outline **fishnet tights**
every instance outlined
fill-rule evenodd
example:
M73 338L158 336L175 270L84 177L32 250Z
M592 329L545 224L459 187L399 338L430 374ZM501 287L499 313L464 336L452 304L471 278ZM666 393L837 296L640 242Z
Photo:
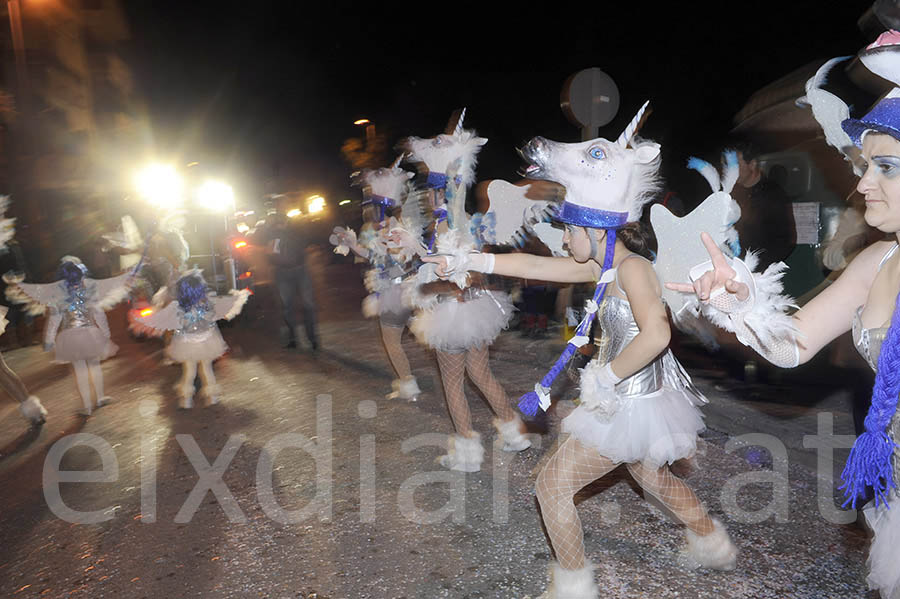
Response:
M470 349L462 353L451 353L436 351L444 391L448 407L456 431L460 436L468 437L472 436L471 415L464 391L464 376L467 372L476 387L480 390L499 419L504 422L511 420L515 417L515 412L509 404L508 397L503 389L490 370L488 347L484 346L476 349Z
M411 368L407 357L402 347L402 334L405 327L398 327L388 326L380 324L382 340L390 362L398 378L402 378L411 376Z
M574 504L574 496L583 487L613 470L618 465L595 450L588 448L570 436L560 447L547 463L537 478L536 491L544 523L560 566L565 569L574 570L583 568L585 564L582 526ZM629 471L641 487L660 501L682 522L698 535L705 536L713 531L713 525L704 508L692 491L665 466L657 470L647 469L638 463L626 465Z

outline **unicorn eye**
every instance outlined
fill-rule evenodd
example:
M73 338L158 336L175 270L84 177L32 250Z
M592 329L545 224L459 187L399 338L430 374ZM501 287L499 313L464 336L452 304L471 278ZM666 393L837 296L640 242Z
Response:
M601 160L605 158L605 153L602 148L598 147L594 147L589 150L589 154L593 159Z
M441 145L442 141L440 137L436 137L433 141L433 145L438 146L436 145Z

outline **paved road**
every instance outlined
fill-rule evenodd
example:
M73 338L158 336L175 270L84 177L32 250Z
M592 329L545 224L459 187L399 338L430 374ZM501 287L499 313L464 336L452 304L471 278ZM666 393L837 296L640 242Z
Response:
M117 400L88 419L79 417L74 382L66 367L49 363L36 347L5 354L50 409L50 421L40 431L29 431L12 404L0 404L0 597L142 597L395 598L534 598L544 587L549 553L531 488L543 455L555 442L559 413L533 424L540 447L513 456L491 449L490 410L470 388L474 423L489 442L484 469L475 474L446 473L433 463L451 427L431 357L408 339L406 346L425 393L417 404L384 400L392 379L373 324L357 315L362 292L356 266L316 260L324 350L318 355L280 350L277 341L277 318L251 306L243 319L223 332L233 350L215 366L225 394L219 406L176 411L173 389L180 370L160 365L161 345L155 341L134 341L118 330L119 355L104 364L107 389ZM815 434L821 414L831 414L836 433L850 432L846 392L783 381L778 386L742 385L717 362L694 355L688 361L711 401L701 455L678 470L713 511L725 521L742 552L736 572L687 572L675 560L683 536L660 509L646 502L623 470L579 495L588 555L596 564L604 597L864 598L865 533L854 524L828 523L817 504L817 487L824 486L822 505L833 506L832 485L815 470L815 450L803 447L803 435ZM491 350L496 374L514 397L530 388L561 346L559 340L531 340L508 331ZM58 503L43 478L58 453L61 470L104 470L109 477L102 482L60 483ZM95 514L96 523L72 523L62 507ZM768 434L751 441L771 445L774 453L733 440L748 433ZM61 453L77 433L97 448L79 445Z

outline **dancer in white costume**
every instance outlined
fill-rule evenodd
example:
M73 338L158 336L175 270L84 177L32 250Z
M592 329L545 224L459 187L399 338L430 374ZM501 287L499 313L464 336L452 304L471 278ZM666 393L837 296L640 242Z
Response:
M47 284L31 284L10 280L11 284L7 289L7 297L14 302L28 304L30 312L38 314L49 308L49 316L45 327L44 346L46 351L55 350L55 360L72 364L84 408L82 414L90 416L94 407L91 385L96 396L96 407L103 406L112 399L104 393L101 361L114 355L119 348L111 341L109 327L105 312L126 298L134 278L131 272L115 277L98 280L88 278L86 268L77 257L67 256L62 259L58 272L61 280Z
M207 296L206 283L199 271L189 271L176 281L174 291L175 300L159 311L147 316L134 316L130 327L136 332L154 335L162 335L167 331L175 331L165 353L170 359L183 365L183 378L177 388L180 408L189 409L193 407L193 401L195 380L199 371L202 383L201 394L207 399L207 405L217 405L221 391L216 381L211 362L223 355L228 349L215 322L221 319L231 320L240 313L249 296L249 290L241 290L224 297Z
M516 452L529 448L531 443L524 434L524 425L510 404L508 396L490 369L488 348L512 316L513 306L506 292L490 289L480 277L458 276L452 284L436 280L432 264L419 270L417 284L411 287L412 304L418 308L411 329L419 341L435 350L448 407L456 432L450 439L448 454L440 458L440 464L450 469L474 473L480 470L484 452L479 433L473 431L470 412L464 390L464 380L466 373L484 395L496 416L494 423L505 451ZM465 252L475 246L470 217L465 213L465 190L474 180L475 156L487 140L476 136L474 131L463 129L464 110L452 133L439 135L433 139L410 138L404 144L411 160L422 163L428 170L428 186L432 191L433 226L428 241L428 248L420 246L413 232L397 229L392 232L392 241L424 256L433 248L439 253Z
M417 196L410 197L409 180L414 175L397 167L402 156L388 168L362 171L354 178L364 189L363 210L369 222L364 225L358 238L353 230L336 226L330 240L335 246L335 252L346 255L349 249L372 265L365 275L366 286L370 293L363 303L363 312L366 317L378 317L382 339L388 357L397 377L392 381L392 392L386 397L416 401L420 392L416 379L412 374L409 361L402 347L402 335L413 313L403 293L403 280L414 272L414 255L393 246L388 238L389 229L400 225L390 212L402 205L402 218L406 231L420 230L421 215Z
M779 331L766 330L774 313L783 320L782 310L773 311L766 300L770 293L760 282L759 276L739 260L727 260L711 242L708 246L711 261L697 268L693 283L666 283L669 288L693 294L700 302L697 307L715 323L735 333L738 339L777 366L794 367L811 359L816 353L841 334L851 330L855 347L877 373L871 407L865 421L866 430L857 440L842 476L848 504L854 506L867 487L873 489L874 501L863 510L874 534L868 561L868 585L886 599L900 599L900 564L897 557L900 544L900 496L897 485L900 480L900 413L897 409L900 377L900 256L897 250L900 239L900 88L896 88L861 119L849 119L847 106L825 90L817 89L825 74L839 59L828 62L807 85L807 97L825 130L827 142L840 150L855 145L861 148L861 177L856 189L866 198L865 222L881 231L897 236L897 240L874 243L855 257L836 281L797 312L790 322L796 332L781 327ZM900 86L900 33L891 31L860 53L861 61L874 72Z
M47 411L41 403L37 396L31 395L21 380L7 364L0 353L0 385L12 399L18 402L21 413L32 425L41 425L46 421ZM9 196L0 196L0 251L4 251L7 243L14 236L14 218L3 218L9 205ZM0 306L0 336L4 333L8 322L5 317L7 312L7 306Z
M686 565L727 570L735 567L737 552L721 523L711 518L702 503L686 484L670 472L669 465L696 452L697 434L704 426L698 405L706 402L668 348L670 333L661 287L637 223L642 207L658 189L659 145L651 142L634 143L631 136L643 110L616 143L601 139L575 144L562 144L536 137L523 149L523 156L532 163L525 173L530 178L551 180L566 186L566 197L556 217L567 227L563 238L571 257L542 257L523 254L461 254L424 258L439 264L438 273L450 277L468 270L567 283L600 281L593 299L588 302L587 312L597 314L602 334L597 355L582 371L580 404L562 423L562 430L570 434L539 473L536 490L542 514L557 560L551 571L552 584L543 597L582 599L600 597L590 562L586 561L582 530L573 497L581 489L624 463L640 487L663 503L687 528L687 547L682 556ZM546 408L551 374L519 403L523 411L530 412L532 398ZM587 342L588 316L554 370L558 371L577 346Z

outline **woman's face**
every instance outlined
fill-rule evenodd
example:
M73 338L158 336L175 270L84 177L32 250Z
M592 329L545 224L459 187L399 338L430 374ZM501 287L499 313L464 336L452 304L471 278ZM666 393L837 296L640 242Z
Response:
M571 225L566 225L563 240L564 245L576 262L583 263L594 257L598 261L603 259L602 253L603 249L600 246L605 235L605 231L590 229L584 227ZM598 255L593 257L593 252L589 235L593 235L596 240L596 244L598 249Z
M864 136L861 159L863 163L864 173L857 186L857 190L864 196L866 207L864 217L867 224L887 233L900 232L900 143L889 135L870 133Z

